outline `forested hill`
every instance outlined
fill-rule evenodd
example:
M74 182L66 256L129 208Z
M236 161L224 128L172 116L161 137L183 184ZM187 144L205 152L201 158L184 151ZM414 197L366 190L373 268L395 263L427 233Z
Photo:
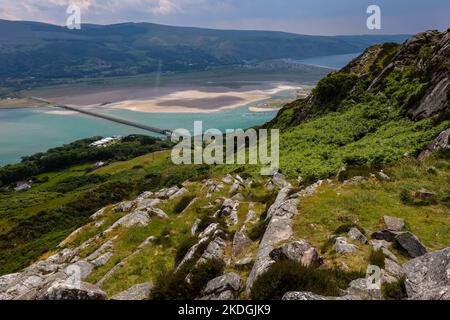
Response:
M243 63L250 60L266 60L284 58L300 58L361 52L371 44L387 42L402 42L408 38L404 35L382 36L340 36L332 37L299 35L280 32L218 30L195 28L166 26L148 23L128 23L109 25L82 25L81 30L70 30L64 27L34 22L0 20L0 82L12 86L31 80L35 81L52 78L96 76L117 76L141 74L157 71L161 67L163 71L197 70L212 67Z

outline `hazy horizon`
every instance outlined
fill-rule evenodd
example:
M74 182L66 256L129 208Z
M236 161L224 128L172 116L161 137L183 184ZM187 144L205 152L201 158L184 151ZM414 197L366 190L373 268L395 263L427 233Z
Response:
M82 24L108 25L133 22L138 23L152 23L172 26L191 27L226 30L278 31L298 34L317 35L373 35L412 34L431 29L445 30L449 27L447 21L450 14L450 2L441 0L430 0L426 2L416 0L408 1L402 0L396 1L380 0L375 2L364 0L351 0L339 1L325 0L313 2L301 0L281 0L276 2L268 0L239 1L235 0L75 0L70 1L58 0L26 0L20 1L0 0L0 19L16 21L30 21L46 23L63 26L68 16L66 9L71 2L81 6ZM365 12L370 4L375 4L381 7L382 26L380 30L369 30L366 26L366 21L369 15Z

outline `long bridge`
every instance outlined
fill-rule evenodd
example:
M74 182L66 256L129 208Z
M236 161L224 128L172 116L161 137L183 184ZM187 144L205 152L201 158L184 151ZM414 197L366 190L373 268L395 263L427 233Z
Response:
M103 114L92 111L86 109L63 105L54 105L54 107L60 108L80 113L99 118L125 125L148 131L155 133L161 134L169 137L172 133L172 131L168 129L164 129L135 122Z

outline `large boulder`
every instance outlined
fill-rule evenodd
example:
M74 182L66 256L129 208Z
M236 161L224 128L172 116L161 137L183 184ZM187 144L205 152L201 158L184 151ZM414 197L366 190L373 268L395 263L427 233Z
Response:
M106 293L104 292L98 287L89 283L81 282L79 286L71 284L65 281L55 281L50 287L46 289L38 299L39 300L106 300Z
M423 255L427 253L427 249L425 247L415 235L409 232L403 232L399 234L395 237L395 239L396 243L403 249L412 257L415 258Z
M404 219L395 217L388 216L384 216L383 218L383 222L386 227L386 229L393 231L400 231L404 228L405 224Z
M422 256L411 260L403 265L403 271L405 272L406 278L405 284L408 296L410 299L419 300L450 300L450 248L426 254Z
M289 260L298 262L307 267L313 267L311 268L319 267L323 263L323 259L319 255L316 249L309 244L306 240L301 240L299 241L291 242L279 247L272 250L269 255L274 261Z
M229 300L236 299L240 291L243 287L243 281L240 276L235 273L229 273L213 279L208 282L204 291L205 295L205 299L212 300Z
M130 288L111 297L111 300L125 300L129 301L138 300L144 300L149 297L150 294L153 287L153 284L149 282L146 283L138 284Z

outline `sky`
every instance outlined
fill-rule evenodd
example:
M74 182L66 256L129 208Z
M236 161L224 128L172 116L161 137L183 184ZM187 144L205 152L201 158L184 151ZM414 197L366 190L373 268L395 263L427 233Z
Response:
M38 21L60 25L64 25L68 15L65 11L70 4L77 4L81 9L81 23L108 24L126 22L150 22L170 25L203 27L225 29L270 30L283 31L301 34L327 35L354 34L412 34L430 29L445 30L450 27L450 0L0 0L0 19ZM381 30L369 30L365 24L369 15L366 11L369 5L378 5L381 10Z

